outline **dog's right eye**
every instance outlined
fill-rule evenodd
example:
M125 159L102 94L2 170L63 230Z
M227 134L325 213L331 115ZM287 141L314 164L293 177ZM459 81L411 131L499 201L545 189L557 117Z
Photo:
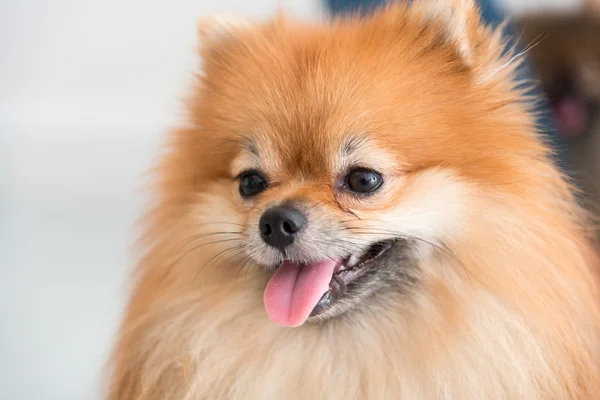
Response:
M239 181L239 187L240 195L244 198L248 198L256 195L262 192L268 188L268 182L259 172L254 170L242 172L238 177Z

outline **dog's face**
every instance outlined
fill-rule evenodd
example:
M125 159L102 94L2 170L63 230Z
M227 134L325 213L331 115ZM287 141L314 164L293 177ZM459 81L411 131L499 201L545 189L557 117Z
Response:
M320 320L338 315L362 303L365 299L387 287L401 293L417 283L417 274L411 263L411 250L414 238L434 238L436 231L427 231L428 227L442 228L446 216L453 219L459 211L455 193L443 193L452 189L440 178L440 187L435 192L447 200L436 205L430 187L418 182L409 182L401 161L368 128L357 125L344 126L330 120L328 126L296 126L281 127L290 134L247 136L241 150L232 162L233 192L240 210L246 217L243 231L248 255L270 274L277 269L265 292L265 304L272 318L283 325L299 325L307 319ZM398 221L402 229L396 229Z
M190 137L186 152L194 166L194 189L227 185L211 206L220 207L219 215L241 229L235 243L270 279L263 296L270 319L282 325L297 326L307 321L322 321L352 311L369 308L371 304L407 298L428 282L420 265L432 253L444 252L444 245L460 239L468 230L474 188L480 183L502 185L514 179L520 166L513 162L516 146L527 152L527 143L516 144L505 134L521 127L505 97L511 85L496 82L486 83L489 53L481 38L476 49L465 48L469 43L448 40L442 17L430 19L423 10L398 8L367 21L346 23L326 28L309 27L284 20L205 33L204 66L201 89L190 105L193 118L199 129Z

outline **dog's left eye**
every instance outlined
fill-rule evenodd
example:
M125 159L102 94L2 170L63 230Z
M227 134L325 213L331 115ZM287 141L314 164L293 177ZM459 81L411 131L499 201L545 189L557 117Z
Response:
M383 182L383 179L380 174L375 171L363 168L359 168L351 171L346 177L344 181L344 187L353 192L361 194L369 194L374 192L379 189Z

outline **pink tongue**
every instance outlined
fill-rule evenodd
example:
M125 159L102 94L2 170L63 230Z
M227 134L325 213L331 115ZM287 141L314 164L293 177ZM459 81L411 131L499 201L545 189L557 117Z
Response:
M279 325L289 327L296 327L302 325L306 320L323 295L329 290L329 284L332 278L336 264L336 260L327 260L303 266L287 261L281 264L266 286L264 294L264 302L267 313L272 321Z

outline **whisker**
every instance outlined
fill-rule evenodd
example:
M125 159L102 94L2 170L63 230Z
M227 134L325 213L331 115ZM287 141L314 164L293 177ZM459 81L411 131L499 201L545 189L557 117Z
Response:
M246 265L247 263L248 267L246 269L245 277L245 281L247 281L248 277L248 275L251 265L252 258L251 257L247 257L246 261L242 264L242 268L244 268Z
M219 235L223 234L239 234L244 235L239 232L213 232L209 233L191 236L182 241L182 243L176 251L175 254L183 253L170 263L165 272L163 276L163 281L171 270L173 266L189 253L204 245L214 244L222 241L215 241L201 244L200 246L196 246L188 251L184 251L185 248L197 240L207 237ZM232 238L228 239L225 239L225 241L230 240L242 240L242 238Z
M232 239L226 239L208 242L200 244L181 254L174 259L169 265L166 270L164 274L163 279L169 274L174 265L175 265L185 257L191 253L204 246L214 244L229 242L242 240L238 238L234 238Z
M239 256L244 253L246 249L246 245L238 245L240 246L236 246L236 250L239 250L235 252L234 252L228 257L227 257L223 260L223 264L226 264L233 260L235 258Z
M429 245L441 251L445 254L452 258L465 272L470 280L473 276L472 273L466 267L449 249L442 245L439 245L422 238L415 236L403 234L391 230L371 228L367 227L346 227L346 229L355 233L360 234L370 233L373 234L382 234L391 235L402 239L418 241Z
M209 222L205 222L190 224L185 225L185 227L195 227L207 225L212 225L216 224L221 225L231 225L243 227L245 226L242 224L230 222L220 221L207 221Z
M356 213L351 210L348 209L347 212L355 217L356 219L361 220L363 219L356 214Z
M177 253L181 252L186 246L192 243L197 240L207 237L219 235L239 235L242 237L235 237L240 240L246 236L242 233L238 232L212 232L210 233L195 235L188 237L186 237L183 241L182 239L182 244L180 248L178 249Z
M236 246L235 246L225 249L214 255L206 262L203 265L199 270L194 279L194 282L203 269L215 262L227 254L237 250L245 248L243 244L240 245Z
M241 264L240 268L239 268L234 281L234 285L236 285L240 274L242 271L246 263L250 257L248 256L247 255L245 259L244 257L244 261Z
M212 262L214 262L225 255L230 253L244 248L244 245L239 245L233 247L227 248L221 251L212 257L200 267L194 278L192 282L195 282L198 277L204 269L205 268Z

